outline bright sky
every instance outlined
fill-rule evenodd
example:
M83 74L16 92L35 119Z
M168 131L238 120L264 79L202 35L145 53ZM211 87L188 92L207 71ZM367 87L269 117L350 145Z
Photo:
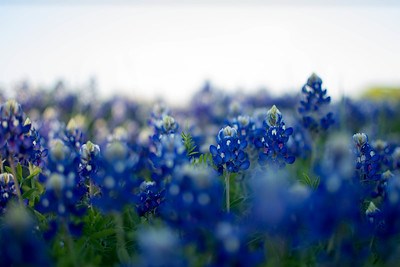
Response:
M331 94L336 97L343 93L348 95L367 86L376 84L400 85L400 5L350 5L341 6L303 5L297 6L270 4L229 5L225 4L214 5L186 4L163 5L159 4L77 5L47 5L5 4L0 0L0 87L7 87L27 78L32 84L49 86L61 78L74 87L87 84L90 77L96 77L102 94L107 95L117 92L128 92L133 95L149 98L161 96L170 101L183 102L208 79L218 87L233 90L240 88L254 91L264 86L276 93L292 90L298 90L312 72L319 74Z

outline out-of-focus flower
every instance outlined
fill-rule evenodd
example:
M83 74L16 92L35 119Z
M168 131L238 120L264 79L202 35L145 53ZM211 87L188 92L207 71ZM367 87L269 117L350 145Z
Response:
M197 245L201 247L205 245L206 231L213 228L223 213L221 208L223 192L222 185L216 175L211 169L201 168L195 168L185 164L182 168L177 168L170 183L167 185L165 193L165 202L160 207L160 212L163 219L174 228L181 230L185 233L185 239L188 241L196 241Z
M359 179L362 181L375 181L380 179L379 169L379 165L380 157L371 146L368 142L368 136L364 133L357 133L353 135L353 140L355 144L356 148L356 168L359 173Z
M81 146L80 151L80 158L79 171L83 178L84 177L89 177L94 175L97 171L99 167L100 147L92 142L88 141L87 143Z
M327 90L322 88L322 79L313 73L308 79L306 84L302 88L302 92L304 99L300 101L300 106L298 110L302 117L303 122L303 126L313 132L318 132L321 130L326 130L334 123L333 112L326 112L325 108L327 107L331 100L331 96L326 96Z
M29 161L39 164L42 158L42 152L43 150L40 145L39 137L33 127L31 122L23 112L19 103L14 100L8 100L5 104L1 105L0 110L0 154L2 158L16 157L18 161L24 164Z
M0 252L1 264L4 266L53 266L49 256L49 250L44 241L41 239L40 234L35 228L35 223L23 206L11 205L7 210L4 219L0 228Z
M16 194L13 175L8 173L1 173L0 176L0 214L1 214L5 211L7 203L16 196Z

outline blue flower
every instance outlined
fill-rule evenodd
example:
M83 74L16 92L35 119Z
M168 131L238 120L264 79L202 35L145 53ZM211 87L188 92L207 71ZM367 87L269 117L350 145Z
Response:
M84 178L89 178L94 175L97 171L99 166L100 148L99 146L89 141L87 143L81 146L80 151L80 158L79 171L80 175Z
M2 222L0 229L0 250L1 266L41 266L46 267L55 265L51 262L49 249L44 242L36 228L37 227L35 222L24 208L20 206L12 205L7 211Z
M333 117L333 113L324 111L326 107L331 101L331 96L326 96L327 90L322 88L322 79L313 73L308 79L306 84L302 88L302 92L304 99L300 101L300 107L297 109L302 116L303 126L313 132L318 132L321 130L327 130L335 122Z
M77 151L79 151L79 150L85 141L85 137L82 131L77 125L75 119L71 119L64 130L61 134L61 139L63 139L65 143L69 144L69 145Z
M243 225L236 224L227 220L223 220L216 225L213 236L215 236L212 262L209 266L259 266L265 259L264 247L260 246L253 250L248 244L248 236Z
M97 172L92 174L91 179L98 188L99 192L91 198L92 203L103 212L108 213L116 211L122 211L125 206L134 204L135 196L134 191L140 185L141 180L136 177L135 173L139 158L137 154L131 150L129 148L127 144L121 141L112 141L106 145L104 152L104 157L99 158L97 163L98 168Z
M34 154L34 139L30 137L31 125L31 121L25 116L19 103L14 100L9 100L0 107L0 146L1 148L0 153L2 158L15 157L21 162L25 162L31 159Z
M159 141L154 143L156 151L150 154L149 158L153 166L154 171L152 175L152 179L158 183L162 182L166 178L170 176L173 171L176 167L188 162L188 158L186 156L186 151L180 135L174 134L166 134L168 135L163 135Z
M296 123L293 127L294 131L293 130L292 138L289 139L288 143L288 147L290 151L290 152L293 156L298 157L305 159L309 157L310 157L312 149L312 141L311 137L309 133L300 123Z
M204 248L207 237L206 231L213 229L216 223L222 215L222 203L223 189L220 180L216 178L216 173L207 168L195 168L189 165L185 165L175 170L170 183L166 185L165 197L165 201L160 207L160 212L161 216L168 224L184 233L184 237L187 242L194 241L200 248Z
M358 174L360 181L364 182L369 181L376 181L380 179L379 167L380 163L380 157L371 146L368 142L368 136L364 133L357 133L353 135L353 140L356 147L356 151L355 151L357 159L356 160L356 169L358 170Z
M154 134L151 138L155 141L157 141L161 139L163 135L173 134L176 133L179 128L179 124L176 122L174 117L169 114L169 110L165 108L161 107L158 108L161 110L156 110L152 115L150 122L150 125L154 127Z
M247 153L243 152L247 145L247 141L242 141L240 140L236 129L229 126L226 126L219 131L217 138L217 146L211 145L210 148L210 152L212 155L214 164L216 165L219 173L222 174L224 170L235 173L241 170L245 170L249 168L250 164Z
M392 155L393 165L393 169L400 170L400 147L396 147L393 152Z
M143 228L138 230L138 236L139 258L135 266L144 267L148 267L150 266L155 267L168 266L181 267L189 265L186 258L184 257L182 245L178 237L178 234L167 227L160 228L156 228Z
M5 211L7 203L16 196L15 186L14 185L14 179L12 175L13 174L5 173L1 173L0 176L0 214L1 214Z
M43 173L39 175L39 180L45 185L45 192L41 197L35 208L41 213L58 215L55 217L56 229L59 223L66 223L71 233L80 234L81 225L74 222L71 218L82 216L86 211L88 206L85 202L88 192L88 188L81 178L78 171L78 165L80 160L78 155L73 148L59 139L55 139L50 142L48 161L47 168L43 170Z
M147 215L152 214L158 215L158 208L164 200L165 190L158 187L156 183L148 181L143 181L140 187L140 191L136 197L137 201L136 202L136 209L139 216L143 216Z
M253 132L255 128L255 125L251 117L246 115L241 115L237 117L231 122L231 124L237 131L238 136L241 142L247 142L252 138Z
M257 148L261 150L259 154L259 162L262 166L267 164L276 166L283 167L287 164L291 164L295 161L295 157L289 154L289 151L287 145L289 138L293 132L293 127L286 128L285 124L282 118L282 115L278 108L274 105L267 113L267 116L263 124L264 127L260 129L256 129L255 137L254 143Z

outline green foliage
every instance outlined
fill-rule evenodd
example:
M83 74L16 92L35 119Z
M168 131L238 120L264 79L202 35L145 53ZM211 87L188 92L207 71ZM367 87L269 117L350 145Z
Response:
M303 172L303 176L299 179L299 182L309 187L314 190L316 190L318 187L320 183L320 178L318 177L314 178L314 179L312 178L308 175L304 173Z
M192 165L195 166L204 166L202 167L209 166L213 166L213 162L211 153L204 153L206 154L201 154L199 157L192 160Z
M23 167L19 162L15 168L16 176L21 188L22 194L23 199L27 199L30 207L32 207L39 201L40 197L44 192L44 187L39 182L37 178L41 172L40 168L31 164L30 163L29 168ZM6 166L3 168L9 173L13 173L12 167Z
M183 141L186 151L186 153L188 157L192 157L198 154L199 152L196 151L197 146L196 146L192 136L189 132L184 132L183 130L181 134L182 140Z

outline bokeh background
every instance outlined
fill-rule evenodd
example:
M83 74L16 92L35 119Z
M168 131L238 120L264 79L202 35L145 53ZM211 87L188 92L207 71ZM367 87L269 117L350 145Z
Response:
M255 91L266 87L274 94L299 91L312 71L320 75L334 100L343 95L356 97L371 88L397 88L400 84L400 4L389 0L287 1L221 1L160 1L121 0L113 1L66 1L24 0L0 1L0 88L12 95L14 88L24 82L39 88L52 88L61 80L72 90L83 90L89 86L96 86L101 96L106 97L118 93L145 99L163 98L169 103L184 104L208 79L216 87L231 91Z

